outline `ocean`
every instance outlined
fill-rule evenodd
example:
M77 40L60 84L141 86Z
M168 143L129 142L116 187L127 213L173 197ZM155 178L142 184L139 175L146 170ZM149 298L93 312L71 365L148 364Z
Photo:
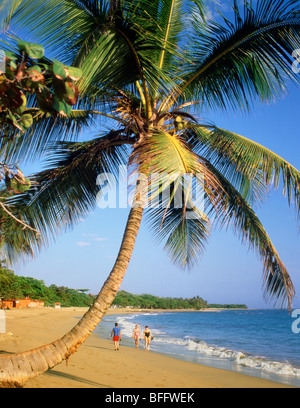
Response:
M134 326L138 324L142 333L147 324L151 330L154 338L150 345L150 351L167 355L176 358L191 362L234 371L294 386L300 387L300 334L295 328L296 319L285 310L227 310L199 312L195 311L139 313L122 315L108 315L104 317L95 332L102 338L111 339L110 334L115 322L121 327L123 337L121 345L134 347L134 342L131 336ZM145 348L143 339L140 343L140 349Z

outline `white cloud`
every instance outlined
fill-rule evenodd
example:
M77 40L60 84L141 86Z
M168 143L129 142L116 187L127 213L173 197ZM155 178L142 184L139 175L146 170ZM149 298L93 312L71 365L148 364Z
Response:
M91 243L83 241L79 241L78 243L77 241L77 246L81 247L90 246L91 244Z
M89 238L95 241L101 242L109 240L107 239L109 238L102 237L98 237L98 235L94 233L83 233L82 236L86 238Z
M106 258L109 259L115 259L115 256L111 255L107 255Z

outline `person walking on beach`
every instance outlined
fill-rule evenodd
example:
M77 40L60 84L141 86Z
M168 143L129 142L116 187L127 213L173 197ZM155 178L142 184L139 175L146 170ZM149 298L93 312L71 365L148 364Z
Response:
M145 329L143 335L144 333L145 347L145 351L149 351L150 346L150 342L152 338L152 334L150 328L149 330L148 326L145 326Z
M140 330L138 326L137 324L133 330L133 332L132 336L134 339L136 348L140 347L139 346L139 341L141 334L140 335Z
M118 323L115 323L115 327L112 330L111 335L113 338L114 343L115 347L115 351L119 350L119 342L122 338L121 330L118 326Z

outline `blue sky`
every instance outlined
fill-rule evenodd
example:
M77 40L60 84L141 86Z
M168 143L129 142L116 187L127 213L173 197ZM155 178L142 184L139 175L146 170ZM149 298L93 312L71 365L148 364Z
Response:
M201 296L210 303L245 303L250 307L268 307L273 306L264 302L262 292L262 264L256 254L250 251L229 231L213 231L205 252L200 263L190 272L184 272L173 265L161 247L155 244L152 234L148 231L144 222L139 233L131 262L121 288L133 293L149 293L160 296L183 297ZM77 289L81 288L88 289L94 294L98 292L111 269L117 255L129 209L97 209L88 218L80 223L70 232L62 235L52 244L41 252L36 259L15 267L15 273L44 280L47 285L54 283L59 286L66 286ZM220 112L207 112L205 119L212 120L216 125L240 134L253 140L269 148L300 170L299 97L299 88L290 86L288 94L274 104L266 105L258 105L249 113L228 114ZM300 278L299 226L294 209L289 207L286 199L282 197L282 192L279 190L272 193L263 206L255 209L294 281L296 291L300 297ZM220 2L223 12L227 12L227 2ZM294 301L294 307L300 307L300 298ZM211 15L215 17L215 12L210 8Z

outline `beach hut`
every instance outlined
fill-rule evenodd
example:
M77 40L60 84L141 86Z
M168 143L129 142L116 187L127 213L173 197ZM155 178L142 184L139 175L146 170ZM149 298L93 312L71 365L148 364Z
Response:
M2 300L1 303L1 309L12 309L13 307L13 301L11 300Z
M30 307L35 308L40 307L44 307L44 301L38 300L34 300L28 297L23 298L25 299L20 299L16 298L14 299L2 300L2 309L24 308Z
M61 307L61 304L58 302L55 303L55 308L58 309L62 308Z
M36 308L44 307L44 301L38 300L31 300L31 298L29 303L28 303L27 307Z

